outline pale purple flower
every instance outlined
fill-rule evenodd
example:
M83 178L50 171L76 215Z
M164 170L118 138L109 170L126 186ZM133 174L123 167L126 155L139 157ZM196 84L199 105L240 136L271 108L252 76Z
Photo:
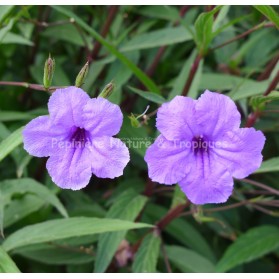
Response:
M156 125L161 134L146 152L145 159L148 165L149 176L153 181L169 185L178 183L190 201L195 204L220 203L227 201L233 190L233 177L241 179L252 173L261 165L262 159L261 153L265 140L263 133L252 128L239 128L241 119L240 115L235 104L229 97L206 90L197 101L187 97L177 96L170 102L163 104L158 111Z
M84 187L89 183L92 173L101 178L114 178L123 174L123 170L129 160L129 152L125 144L118 139L111 137L118 133L122 124L123 118L120 108L116 105L101 97L91 99L82 89L75 87L70 87L63 89L58 89L53 93L48 102L49 116L41 116L34 119L26 126L23 132L24 149L33 156L42 157L49 157L46 167L54 183L60 187L66 189L78 190Z

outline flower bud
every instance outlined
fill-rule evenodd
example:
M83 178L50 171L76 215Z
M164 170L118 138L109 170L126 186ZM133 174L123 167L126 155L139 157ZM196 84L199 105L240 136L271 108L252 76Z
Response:
M43 84L46 90L47 89L51 86L51 85L55 69L55 60L51 58L50 54L49 56L50 57L46 60L44 68L44 73Z
M135 116L132 112L130 116L128 116L131 122L131 126L135 128L139 128L141 125L139 121L136 116Z
M89 70L89 62L87 61L85 65L82 68L76 78L75 85L77 87L81 87L83 85Z
M99 95L98 97L108 98L112 93L114 89L115 85L113 82L110 82L110 83L105 86L105 87Z

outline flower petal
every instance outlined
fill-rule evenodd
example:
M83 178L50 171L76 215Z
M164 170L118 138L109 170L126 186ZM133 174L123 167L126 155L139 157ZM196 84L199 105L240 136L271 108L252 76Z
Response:
M207 155L210 154L206 152L202 154L197 154L194 161L192 162L193 166L190 173L182 180L178 183L190 201L195 204L220 203L226 202L232 192L233 188L233 180L231 175L224 166L214 159L213 156Z
M63 125L70 127L74 126L83 128L82 115L83 108L90 99L90 98L86 92L79 88L73 86L63 89L58 89L53 93L49 100L48 105L51 120L55 123L63 123Z
M83 118L84 128L89 131L90 131L92 136L112 136L117 134L120 130L123 120L123 116L119 106L114 104L103 98L99 97L100 98L94 98L87 102L86 106L84 108Z
M195 105L196 101L192 99L187 97L177 96L171 102L165 103L159 108L157 115L157 119L156 126L165 138L169 140L180 139L190 139L199 133L195 118L194 119Z
M196 111L195 115L198 123L202 130L203 135L210 136L213 138L221 135L227 131L233 130L239 128L241 118L236 106L234 102L228 97L224 95L206 90L201 96L198 100L195 107Z
M257 131L253 128L242 128L235 131L231 131L226 133L222 138L221 144L218 148L214 148L213 151L216 155L219 162L226 166L232 174L233 177L240 179L245 177L252 173L259 168L262 162L262 157L261 153L265 142L265 137L261 131Z
M129 161L130 158L128 149L124 143L120 140L116 138L104 136L98 138L94 138L90 146L90 150L93 158L91 163L92 171L97 177L102 178L113 178L121 176L125 167Z
M67 135L67 129L62 125L54 125L51 121L49 116L41 116L34 119L27 124L23 131L23 137L24 149L30 154L34 156L41 157L46 157L56 152L56 148L55 143L64 139Z
M191 160L193 160L193 155L190 148L188 148L179 141L171 141L167 140L164 136L160 135L152 145L147 149L146 154L144 158L148 165L148 174L150 178L154 181L164 184L170 185L176 183L186 176L190 170L191 164Z
M66 146L65 144L64 148L57 149L57 153L49 158L46 166L49 173L51 177L53 182L60 187L64 189L68 189L77 190L84 188L89 182L92 174L91 169L91 161L93 160L92 155L89 149L85 147L83 148L75 148L72 146Z

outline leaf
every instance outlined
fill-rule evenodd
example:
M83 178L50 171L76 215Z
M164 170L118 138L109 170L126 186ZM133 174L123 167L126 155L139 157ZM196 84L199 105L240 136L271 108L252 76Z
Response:
M213 26L214 14L218 11L220 10L221 6L218 6L209 12L201 13L197 19L195 23L195 41L199 50L199 54L203 55L207 52L209 45L211 42L213 38Z
M6 252L5 252L1 246L0 247L0 273L20 273L20 272L16 265Z
M136 254L135 257L132 267L132 271L135 273L143 273L145 272L152 273L156 272L156 267L159 255L160 249L161 240L159 236L159 235L154 232L149 234L144 238L144 239L139 248L139 249Z
M22 143L22 131L24 127L21 127L15 131L4 140L1 142L0 143L0 161L1 161L8 155L19 145Z
M195 227L185 220L181 218L177 218L170 223L165 229L165 232L177 240L184 245L185 245L196 251L200 254L208 258L213 261L216 259L209 245L206 240L199 231ZM157 205L153 204L148 204L145 210L145 213L152 217L152 220L157 220L163 216L167 213L167 209Z
M171 208L174 208L181 204L185 204L186 202L186 197L184 192L183 192L179 186L180 185L176 185L174 191L173 197L172 199Z
M173 99L175 96L180 95L181 95L182 92L186 81L189 75L191 67L196 57L197 53L197 51L195 50L193 50L190 56L186 61L183 66L179 74L175 80L173 84L172 89L168 97L168 99L169 101Z
M167 100L161 96L156 93L144 91L139 89L128 86L130 90L137 94L145 99L149 100L150 101L158 104L162 104L166 102Z
M273 91L267 96L258 96L252 97L250 101L250 105L251 105L254 111L258 111L256 110L263 111L265 108L266 104L272 101L279 100L279 92L277 91Z
M157 18L166 20L171 21L175 21L179 17L179 13L175 7L171 6L162 6L158 5L154 6L150 5L148 6L142 6L138 9L135 10L135 12L143 15L149 17L153 18Z
M111 44L87 24L79 17L74 13L64 7L60 6L52 6L53 8L54 9L63 14L75 20L76 23L86 31L93 37L103 45L115 56L132 71L139 80L147 87L149 91L154 92L158 92L160 91L158 87L156 85L144 72L128 59L125 55L120 52Z
M14 250L12 254L18 254L24 257L41 263L55 265L60 265L69 264L74 265L86 263L91 262L95 259L94 252L92 246L97 240L97 234L92 236L86 236L75 238L69 238L69 239L52 242L45 244L36 244L23 247Z
M5 122L3 121L8 121L25 120L30 120L35 117L34 116L30 114L22 112L14 111L0 111L0 121Z
M28 245L39 243L43 243L71 237L88 235L109 232L144 228L148 227L152 227L151 225L142 223L136 223L120 220L108 219L104 219L85 217L71 217L73 218L61 219L57 219L44 222L33 225L27 226L17 231L12 234L4 241L2 245L5 251L9 251L13 249Z
M68 217L68 215L66 209L55 195L55 194L50 191L47 187L34 180L30 178L24 178L20 179L15 179L7 180L0 182L0 189L2 193L6 198L7 199L11 199L13 195L18 194L19 194L23 195L27 193L31 193L37 196L43 200L44 201L49 203L55 207L60 212L62 216L67 217Z
M279 157L276 157L272 158L263 162L260 168L254 172L254 174L257 173L275 172L279 171Z
M132 150L136 153L143 157L145 156L146 150L152 143L151 139L148 135L146 129L142 127L135 128L131 126L131 122L127 116L125 116L123 120L123 124L120 131L118 136L125 142L128 148Z
M267 5L254 5L255 10L256 9L271 21L274 23L277 28L278 30L279 28L279 16L278 14L271 6Z
M180 270L187 273L189 272L202 273L210 273L215 271L215 267L214 266L209 260L192 250L183 247L172 245L174 246L167 246L165 247L167 255L170 261Z
M147 198L138 194L132 190L127 190L120 195L114 202L107 214L105 218L119 219L121 220L134 221L142 209L146 202ZM104 272L109 265L122 240L125 238L127 231L122 231L116 232L102 234L99 239L94 272L101 273L99 272Z
M234 243L230 245L221 259L218 263L216 267L217 272L225 272L241 264L246 263L259 258L279 248L279 229L274 226L270 226L266 225L250 229L244 234L239 237Z
M5 36L1 43L4 44L19 44L23 45L32 46L35 44L33 42L20 35L9 32L5 35Z
M186 30L183 26L176 27L170 27L149 32L138 35L134 37L126 43L119 50L123 52L134 50L146 49L164 46L165 45L170 45L178 43L186 42L187 41L192 40L192 36L190 32Z

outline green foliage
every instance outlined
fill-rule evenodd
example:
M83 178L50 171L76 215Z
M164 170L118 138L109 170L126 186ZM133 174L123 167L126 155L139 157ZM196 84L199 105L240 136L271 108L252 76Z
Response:
M266 17L275 24L275 25L279 30L279 17L278 12L271 7L272 6L264 5L256 5L255 8Z
M132 190L127 190L120 195L114 202L110 209L106 215L106 218L118 219L130 221L134 221L135 219L143 208L147 200L146 197L139 195ZM125 238L127 231L120 231L122 232L110 233L105 233L100 236L98 243L98 248L96 256L95 272L104 272L109 264L122 240Z
M72 218L62 219L58 219L32 225L23 228L14 233L7 238L5 240L2 245L5 251L10 251L10 250L28 245L47 242L76 236L80 236L104 233L107 232L120 231L132 229L136 229L148 227L152 227L150 225L141 223L135 223L127 221L118 220L110 219L103 219L84 217L74 217Z
M278 76L279 67L278 58L278 6L153 6L50 6L0 6L0 207L0 272L158 272L229 272L277 272L279 249L278 236L279 123ZM228 95L236 103L241 115L242 128L254 111L259 116L254 126L264 132L266 140L261 167L243 181L235 178L233 194L225 204L197 206L192 205L178 185L167 186L148 181L148 170L144 158L147 149L159 134L156 124L156 111L161 105L182 93L187 84L187 96L196 100L206 89ZM22 131L24 126L37 116L49 114L47 106L49 98L55 87L78 85L92 97L101 96L120 106L123 116L123 124L117 137L127 144L130 154L130 160L122 176L114 179L101 179L93 176L87 187L79 191L60 189L52 181L46 169L46 158L34 158L24 150L22 143ZM50 53L55 65L46 64L44 82L44 64ZM183 206L184 210L176 216L168 215Z
M224 255L218 263L216 267L217 272L223 272L227 271L240 264L246 263L256 259L272 251L275 251L279 246L279 237L278 239L279 232L279 228L272 226L261 226L250 230L241 236L230 246L229 246Z
M147 236L144 239L140 247L135 256L135 259L133 263L132 268L133 272L137 273L156 272L156 267L159 254L161 241L159 236L155 233L152 233Z

